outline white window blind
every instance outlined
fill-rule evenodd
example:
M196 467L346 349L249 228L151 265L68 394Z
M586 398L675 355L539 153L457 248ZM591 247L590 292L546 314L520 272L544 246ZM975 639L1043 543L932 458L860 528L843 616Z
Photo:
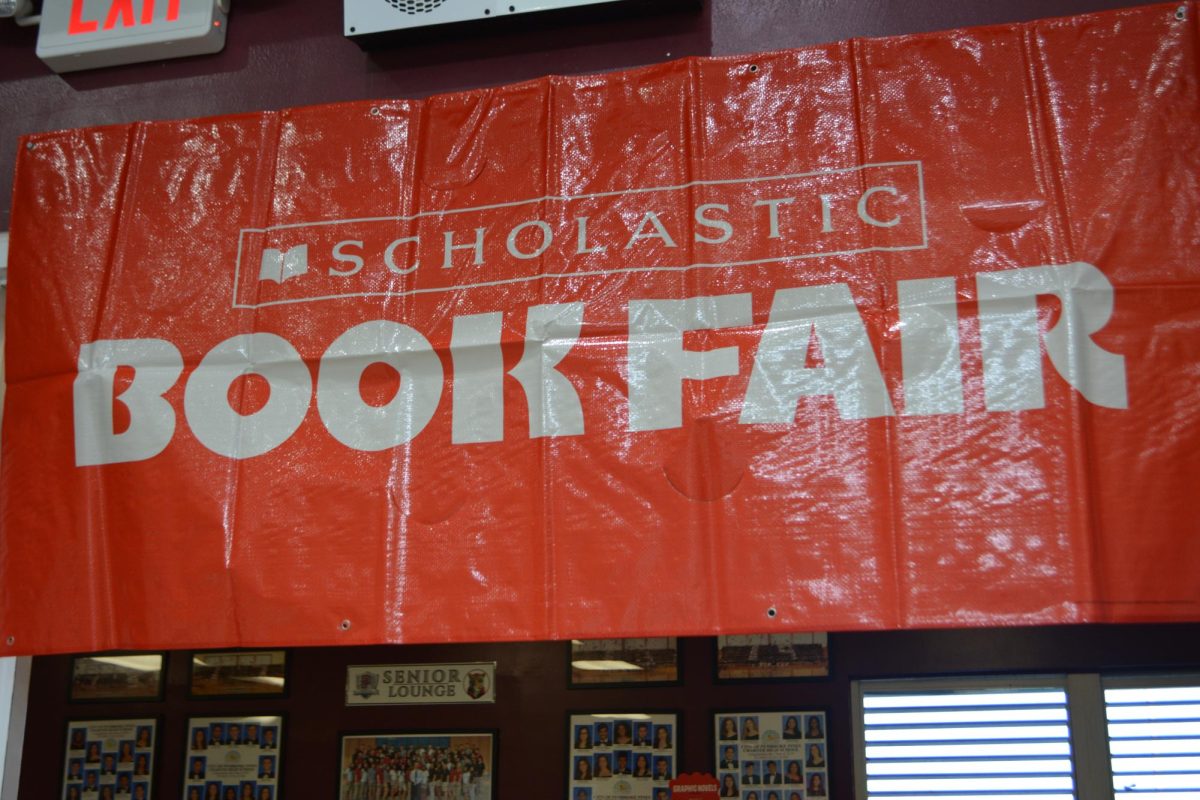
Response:
M1059 682L1027 686L988 686L980 684L948 688L945 680L934 684L916 681L907 689L891 684L860 683L862 760L867 798L877 800L1072 800L1075 796L1066 686Z
M1137 685L1138 679L1124 679L1117 681L1105 681L1104 695L1115 800L1200 800L1200 680L1193 685Z

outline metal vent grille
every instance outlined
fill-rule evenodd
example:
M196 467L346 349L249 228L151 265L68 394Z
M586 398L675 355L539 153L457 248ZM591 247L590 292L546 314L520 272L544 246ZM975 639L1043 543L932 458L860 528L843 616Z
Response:
M389 5L398 10L408 14L413 15L431 12L443 4L447 0L385 0Z

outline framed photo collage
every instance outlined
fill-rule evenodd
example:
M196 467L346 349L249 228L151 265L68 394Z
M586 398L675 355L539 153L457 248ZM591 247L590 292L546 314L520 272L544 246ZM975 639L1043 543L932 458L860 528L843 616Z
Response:
M338 741L338 799L445 797L466 800L496 800L497 730L387 730L340 734ZM713 714L713 768L721 797L742 800L805 800L829 796L827 716L820 708L722 710ZM670 782L679 774L681 718L676 712L628 709L568 713L565 794L569 800L671 800ZM188 717L179 797L183 800L285 800L280 780L284 754L285 718L278 713L212 713ZM153 716L95 719L80 715L67 721L60 797L64 800L147 800L176 793L155 783L161 719ZM495 703L495 663L371 665L347 667L346 706L428 702ZM670 686L682 684L678 642L674 637L572 641L568 657L568 686L573 689ZM719 637L713 655L716 682L797 680L830 674L826 634ZM67 700L81 704L144 704L163 700L167 653L113 653L73 657ZM285 650L193 652L187 682L190 701L286 697L288 661Z

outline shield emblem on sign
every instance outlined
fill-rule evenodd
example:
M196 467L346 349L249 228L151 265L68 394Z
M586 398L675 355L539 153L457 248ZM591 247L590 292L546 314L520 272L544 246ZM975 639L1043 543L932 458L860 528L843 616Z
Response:
M366 699L378 694L379 692L378 688L379 678L378 674L371 672L362 672L357 676L355 689L354 693Z

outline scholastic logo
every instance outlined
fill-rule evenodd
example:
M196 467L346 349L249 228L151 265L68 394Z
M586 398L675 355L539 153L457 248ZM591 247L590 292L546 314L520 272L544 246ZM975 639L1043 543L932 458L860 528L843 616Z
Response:
M308 245L296 245L285 252L272 248L265 248L262 252L259 280L264 282L268 280L280 284L289 279L306 274L308 270Z
M412 215L308 222L240 230L232 306L246 308L353 297L398 296L623 273L679 272L700 269L728 269L817 257L924 248L928 245L922 167L915 161L738 180L716 180L577 196L550 196L473 208L423 211Z

